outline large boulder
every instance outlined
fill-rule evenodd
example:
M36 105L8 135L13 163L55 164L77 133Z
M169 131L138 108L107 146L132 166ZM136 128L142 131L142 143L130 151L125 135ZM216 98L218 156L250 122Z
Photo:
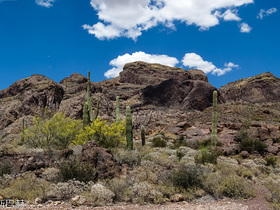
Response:
M80 162L85 162L91 164L95 169L96 167L97 174L97 178L100 179L112 178L120 174L122 169L121 165L113 156L110 150L100 147L95 142L91 141L88 141L83 147L82 152L79 158Z
M252 77L239 80L235 82L231 82L224 86L222 86L219 90L223 98L227 101L236 101L256 103L269 102L280 102L280 79L269 72L263 73Z

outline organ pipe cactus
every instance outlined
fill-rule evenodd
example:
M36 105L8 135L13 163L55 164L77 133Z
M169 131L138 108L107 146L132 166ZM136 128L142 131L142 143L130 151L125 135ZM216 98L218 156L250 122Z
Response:
M211 144L212 149L211 147L211 149L213 153L216 153L217 141L217 91L214 91L213 94L213 102L212 119L212 127Z
M132 150L133 150L133 134L132 121L131 110L129 106L127 106L126 109L126 135L127 145L127 149Z
M119 101L119 96L116 96L116 121L119 126L120 120L120 116Z

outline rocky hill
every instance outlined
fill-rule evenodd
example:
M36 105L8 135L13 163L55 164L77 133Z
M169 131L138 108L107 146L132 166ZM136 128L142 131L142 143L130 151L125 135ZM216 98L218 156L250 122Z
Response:
M150 64L142 62L135 62L124 65L124 70L119 77L113 79L95 83L91 82L91 90L93 97L93 104L96 104L97 100L100 99L101 107L100 115L106 118L112 118L114 115L115 96L119 96L121 101L121 109L124 110L126 105L130 105L134 111L138 110L155 109L159 106L163 108L189 109L202 110L210 106L212 102L212 93L216 88L209 84L207 77L201 70L191 70L187 71L179 68L174 68L157 64ZM64 79L58 84L50 79L42 75L33 75L28 78L20 80L16 82L8 88L0 91L0 130L10 127L9 131L15 133L19 131L14 123L19 124L18 119L24 116L29 116L40 115L40 111L46 107L53 112L58 111L62 111L68 116L81 119L83 106L86 96L86 86L87 78L81 75L76 73Z

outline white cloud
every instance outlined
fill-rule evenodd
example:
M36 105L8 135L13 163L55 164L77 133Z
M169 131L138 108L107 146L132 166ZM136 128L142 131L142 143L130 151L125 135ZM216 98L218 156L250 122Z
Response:
M118 76L119 74L123 69L123 67L126 63L138 61L142 61L150 63L158 63L169 66L173 66L172 67L179 63L179 62L176 58L167 56L168 55L158 55L148 54L144 52L139 51L139 52L132 53L131 55L129 54L128 53L117 57L117 58L110 61L110 65L114 67L113 68L107 71L104 75L108 78L113 78Z
M224 13L220 15L221 14L217 14L217 16L221 17L226 21L240 21L241 19L242 18L238 17L237 12L237 10L235 10L227 9Z
M91 0L91 5L97 12L98 17L100 21L92 26L87 24L83 25L83 28L87 30L90 34L94 34L99 39L111 39L124 36L135 40L145 31L160 24L165 25L163 26L175 29L174 21L178 21L183 22L187 25L195 25L201 30L206 30L214 26L218 25L221 18L226 21L240 21L241 19L237 14L237 8L243 5L249 4L254 2L254 0ZM226 10L227 12L221 13Z
M50 7L54 5L52 4L56 1L54 0L36 0L36 2L35 0L36 4L41 6L49 8Z
M244 23L240 24L239 28L240 26L240 32L245 33L250 33L250 32L252 29L247 23L243 22Z
M257 17L258 18L262 20L264 18L262 17L268 16L278 11L277 8L272 8L267 10L261 9Z
M199 55L195 53L187 53L182 60L183 65L190 68L194 68L199 69L203 71L207 74L208 73L216 74L216 75L220 76L230 71L234 68L238 68L239 66L231 62L225 64L223 69L217 68L213 63L208 61L204 61L202 57Z

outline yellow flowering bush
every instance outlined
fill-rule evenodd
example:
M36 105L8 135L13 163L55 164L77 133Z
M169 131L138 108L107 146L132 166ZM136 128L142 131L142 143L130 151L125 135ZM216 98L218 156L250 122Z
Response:
M35 116L33 120L33 126L25 130L23 137L23 143L36 148L48 148L63 149L67 147L72 141L79 132L82 126L81 121L75 120L70 119L72 118L67 117L62 113L58 113L48 119L40 118Z
M92 140L96 141L99 145L107 148L112 147L116 147L120 145L125 143L125 121L122 121L118 124L114 122L110 124L105 120L103 120L99 118L97 118L91 125L87 126L83 129L81 129L79 134L76 137L72 143L72 145L82 145L86 143L88 141Z

